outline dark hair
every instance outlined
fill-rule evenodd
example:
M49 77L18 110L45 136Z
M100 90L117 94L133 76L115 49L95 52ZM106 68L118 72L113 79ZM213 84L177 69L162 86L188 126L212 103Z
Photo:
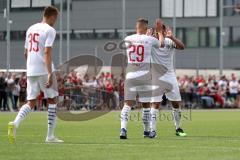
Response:
M167 28L165 24L163 24L162 27L165 32Z
M45 7L43 15L44 17L48 18L52 16L58 16L58 9L56 7L52 6L49 6Z
M137 22L148 25L148 20L143 18L139 18L137 21Z
M19 78L16 78L14 82L16 83L14 84L18 84L19 82Z

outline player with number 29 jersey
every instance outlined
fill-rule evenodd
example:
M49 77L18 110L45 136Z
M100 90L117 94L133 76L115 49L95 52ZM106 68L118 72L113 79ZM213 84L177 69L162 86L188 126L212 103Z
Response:
M27 76L36 76L47 75L48 73L45 62L44 57L45 46L46 47L52 47L54 42L56 33L55 29L46 23L37 23L31 26L30 26L26 33L25 47L28 51L27 62ZM52 71L54 70L53 63L52 65Z
M136 78L145 74L150 71L150 66L152 54L152 49L154 48L158 48L160 47L160 43L159 40L153 37L145 35L146 34L132 34L134 35L127 36L124 41L125 41L126 47L128 49L126 49L128 61L128 67L134 65L132 66L137 66L132 71L134 72L128 72L126 75L126 79L131 78L129 79Z
M150 63L152 47L159 48L160 46L160 42L156 38L141 34L132 34L134 35L127 36L125 39L125 40L127 47L127 51L128 63Z
M126 78L124 87L125 99L126 100L135 100L138 95L138 98L139 102L151 102L145 97L151 96L151 93L150 91L148 96L147 96L143 93L140 91L144 91L151 90L152 87L149 88L148 86L151 86L151 77L151 66L152 52L153 48L158 48L161 46L159 40L153 37L145 35L146 34L135 34L128 36L124 39L126 46L126 50L128 61L128 63L126 71Z

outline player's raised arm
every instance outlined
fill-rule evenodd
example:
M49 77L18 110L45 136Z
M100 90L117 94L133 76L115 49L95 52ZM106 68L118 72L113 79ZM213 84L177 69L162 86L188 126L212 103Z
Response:
M185 46L182 41L176 38L173 34L170 28L167 28L166 31L166 37L172 40L175 44L175 48L180 50L184 50L185 48Z
M164 45L164 41L163 28L164 26L161 20L159 19L157 19L155 23L156 35L158 36L155 38L158 38L162 48Z

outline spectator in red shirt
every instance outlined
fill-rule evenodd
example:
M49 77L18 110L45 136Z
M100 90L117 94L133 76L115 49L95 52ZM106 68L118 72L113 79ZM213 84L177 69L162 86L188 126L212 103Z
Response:
M107 80L105 86L107 95L106 96L107 105L109 109L115 107L114 94L113 95L114 89L114 88L113 84L111 80ZM110 103L110 101L112 103L112 107Z

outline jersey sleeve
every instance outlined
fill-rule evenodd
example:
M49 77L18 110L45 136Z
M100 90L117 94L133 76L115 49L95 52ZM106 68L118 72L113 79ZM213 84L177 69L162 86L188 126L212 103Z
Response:
M128 36L124 39L125 47L128 48L131 44L131 42L129 37Z
M164 43L165 45L169 46L170 49L172 49L176 48L176 44L170 39L169 38L165 38Z
M55 29L52 28L48 30L47 35L46 42L45 43L45 47L52 47L55 39L56 33Z
M153 37L151 37L153 46L154 48L158 48L161 47L160 41L157 39Z

